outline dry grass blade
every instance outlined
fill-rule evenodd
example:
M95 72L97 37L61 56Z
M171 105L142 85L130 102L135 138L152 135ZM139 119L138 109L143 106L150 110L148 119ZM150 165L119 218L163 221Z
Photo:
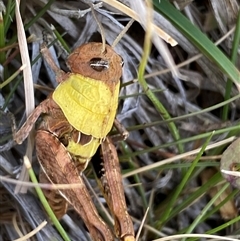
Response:
M29 116L30 114L33 110L35 106L34 97L33 86L32 73L30 59L29 59L27 43L25 32L20 12L20 0L16 0L16 6L15 11L17 23L18 35L18 39L20 52L21 54L22 64L26 65L26 68L23 69L24 86L26 99L25 100L26 112L26 116ZM31 161L33 149L33 134L30 134L28 140L28 145L27 147L26 154ZM28 180L28 175L25 168L23 167L20 177L21 180ZM21 186L16 186L15 193L19 192L19 191L23 192L23 193L27 191L26 188L21 188Z
M123 175L123 178L127 178L128 177L139 173L148 171L151 169L153 169L167 164L184 158L189 156L197 154L200 150L202 148L198 148L198 149L188 152L186 152L183 154L178 155L173 157L167 158L169 159L162 160L153 164L149 165L145 167L139 168L136 170L129 172L128 173ZM224 140L217 143L212 144L207 147L206 150L210 150L217 147L218 146L224 145L228 143L231 143L235 138L236 137L231 137L229 138ZM226 174L226 171L225 172Z
M13 241L23 241L32 237L33 236L42 229L44 228L44 227L47 223L47 221L43 221L38 227L26 235L25 235L18 239L14 239Z
M136 235L136 241L138 241L142 230L144 225L144 221L145 222L149 211L149 207L148 207L145 213L140 226L137 234Z
M125 5L124 5L119 2L115 0L104 0L102 1L116 8L124 13L137 21L141 21L140 20L137 13L130 8L129 8ZM160 28L155 25L154 26L154 30L156 30L157 34L168 43L172 45L170 46L173 46L177 45L177 42L165 32L160 29Z
M199 234L183 234L181 235L173 235L168 237L152 240L153 241L159 241L176 240L180 240L184 238L193 237L201 238L205 238L213 240L217 239L215 240L237 241L238 239L233 238L229 237L228 239L228 237L224 237L215 235Z

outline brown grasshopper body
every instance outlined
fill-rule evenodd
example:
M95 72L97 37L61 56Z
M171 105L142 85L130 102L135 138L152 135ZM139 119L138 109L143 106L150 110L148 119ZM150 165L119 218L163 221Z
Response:
M42 120L36 132L36 150L38 159L42 169L42 173L40 176L44 182L48 181L57 184L69 184L78 183L80 188L72 188L59 190L59 194L67 201L57 200L63 204L62 210L57 210L57 216L60 218L66 210L68 202L72 205L82 218L88 229L94 241L110 241L114 240L114 236L109 228L99 216L86 187L79 172L83 171L86 167L89 161L96 152L100 144L103 162L103 168L100 174L100 185L115 221L115 233L118 238L125 241L135 241L132 221L127 211L121 178L120 169L116 151L111 139L107 135L112 127L116 113L122 62L121 58L114 52L110 46L107 46L105 52L101 52L102 43L88 43L75 50L70 56L68 60L68 64L72 72L66 73L56 67L45 47L42 52L52 68L56 72L57 80L60 84L52 94L45 100L38 105L21 128L14 137L15 141L19 144L25 139L39 117L41 116ZM47 195L51 202L51 192L48 192ZM59 196L55 192L52 196ZM51 207L55 208L54 202Z

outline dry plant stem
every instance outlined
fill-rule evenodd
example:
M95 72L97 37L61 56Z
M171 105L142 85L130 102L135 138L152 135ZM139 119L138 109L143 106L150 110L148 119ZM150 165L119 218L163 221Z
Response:
M22 72L25 67L26 69L26 65L24 63L15 73L2 83L0 85L0 89L1 89L7 85L16 77Z
M133 11L133 10L129 8L125 5L115 0L101 0L104 2L112 6L117 9L118 9L135 20L139 22L140 20L137 13ZM170 46L176 46L177 44L177 42L165 32L155 25L154 26L154 30L158 35L160 37L165 41L170 44L172 45Z
M197 148L197 149L172 157L166 159L144 167L138 168L137 170L131 171L123 175L122 174L123 178L126 178L133 175L151 170L159 167L163 165L171 163L178 160L183 159L188 156L191 156L197 154L201 149L202 148ZM211 144L206 147L205 151L212 149L225 144L227 143L231 143L235 138L236 137L231 137L222 141L216 142L218 143Z
M62 9L60 9L53 6L50 7L51 11L64 16L68 16L70 18L76 18L78 19L83 17L89 12L93 9L97 9L101 7L102 7L102 2L101 2L99 3L98 3L94 5L92 3L92 7L88 9L84 10L72 10L66 9L68 10ZM45 5L47 2L48 1L44 1ZM90 0L89 2L91 3Z
M235 239L230 237L225 237L216 235L202 234L198 233L200 234L185 234L173 235L166 237L164 237L159 239L151 240L154 241L158 241L179 240L185 238L189 238L193 237L198 238L205 238L217 240L230 241L239 241L239 239Z
M126 33L134 22L134 19L131 19L121 32L114 41L112 45L113 48L117 45L120 40L124 35L125 33L126 35Z
M56 184L40 183L36 184L31 182L22 182L21 180L21 185L28 187L36 187L36 186L41 188L42 189L53 190L66 189L73 188L71 189L77 188L81 185L77 183L69 184ZM5 182L13 184L19 184L20 181L15 179L0 175L0 180L1 182ZM1 158L0 161L2 161Z
M19 227L16 219L17 217L16 213L14 213L12 217L12 220L13 226L18 235L22 238L24 235L20 229ZM25 229L24 231L26 231Z
M60 69L59 68L54 61L46 45L44 44L42 44L41 48L41 52L44 58L47 62L51 68L55 73L56 75L56 79L58 83L60 83L65 80L66 73Z
M136 241L138 241L139 238L142 230L144 226L144 222L146 221L147 215L149 211L149 207L148 207L144 215L143 219L139 228L139 230L136 236Z
M18 239L14 239L13 241L24 241L32 237L33 236L47 225L47 221L43 221L39 226L32 231Z
M128 138L129 134L129 133L123 125L115 118L114 123L115 128L117 129L121 136L122 137L121 140L126 140Z
M177 68L181 68L199 59L204 55L202 54L196 54L196 55L190 58L185 61L181 62L181 63L176 65L175 67ZM145 79L156 76L168 73L169 72L171 72L171 70L172 69L168 68L166 69L165 69L148 74L144 75ZM234 32L235 28L232 28L232 29L228 31L228 33L224 35L224 36L214 43L217 46L225 40ZM138 79L134 80L132 81L138 81L136 80Z
M103 54L106 50L106 41L103 27L101 23L98 19L95 13L94 5L93 5L91 1L87 0L87 2L89 5L91 9L92 13L93 16L95 20L98 25L101 35L102 39L102 52Z

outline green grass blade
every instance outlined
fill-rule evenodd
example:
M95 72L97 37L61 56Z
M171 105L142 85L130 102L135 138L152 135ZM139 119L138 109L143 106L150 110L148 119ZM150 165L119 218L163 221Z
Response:
M52 221L55 226L60 234L61 234L62 238L66 241L70 241L70 239L63 228L53 212L46 199L41 189L41 188L36 185L35 189L41 202ZM25 156L24 158L24 162L28 170L30 178L33 183L38 184L38 182L34 172L29 161Z
M172 196L170 201L169 201L164 213L163 214L159 222L165 223L165 222L168 218L178 198L184 187L190 178L196 166L196 165L200 159L200 158L204 152L208 144L213 136L214 132L212 132L208 137L204 144L203 145L200 151L197 155L195 159L189 169L188 169L181 182L177 187L173 195Z
M206 234L215 234L221 231L222 230L229 228L231 225L236 224L240 221L240 217L239 214L236 218L232 219L229 221L213 229L206 232ZM191 241L200 240L197 238L193 238L191 239L188 240Z
M4 22L3 13L0 9L0 48L6 47L5 46L5 37ZM5 52L0 52L0 63L2 64L4 63L6 59L6 55Z
M229 183L226 183L218 192L207 204L203 209L196 219L193 222L188 228L189 229L185 232L188 234L192 233L192 232L194 229L199 223L202 218L206 213L213 205L215 201L219 198L229 185ZM183 241L185 240L184 238Z
M140 84L147 96L151 101L164 120L172 119L171 118L171 117L164 106L159 101L149 87L144 77L145 72L145 68L147 64L148 58L150 54L151 46L151 32L150 34L148 30L145 35L144 44L144 49L143 53L138 72L138 79ZM180 139L180 136L177 128L174 122L169 122L168 125L170 131L173 137L176 141ZM184 148L182 144L181 143L177 143L177 146L180 154L184 152Z
M153 0L153 4L156 10L172 23L179 31L183 33L185 37L189 39L193 45L197 47L200 51L203 54L211 60L231 79L236 85L240 86L240 73L234 65L222 52L219 48L215 46L213 42L203 33L195 26L179 11L167 0Z
M14 19L15 9L15 1L11 0L9 0L7 1L6 12L4 16L4 23L5 37L7 33L11 24L13 19Z
M240 10L238 16L237 20L235 32L234 37L233 44L231 52L231 60L234 65L237 59L238 50L240 39ZM232 81L228 79L227 81L225 95L224 99L226 100L230 99L230 96L233 82ZM229 105L225 105L223 109L222 120L226 121L228 117Z
M168 218L166 221L167 222L172 219L176 216L183 210L185 209L190 205L197 199L202 195L208 191L211 187L219 183L222 178L221 174L219 173L217 173L212 177L204 184L187 198L184 200L178 205L173 209ZM156 224L156 228L159 229L162 225L162 223L158 222ZM164 207L163 207L164 209L166 208Z
M136 187L138 191L139 192L142 199L143 206L145 210L148 208L147 197L146 199L145 191L142 185L140 185ZM122 152L126 155L127 155L132 152L131 151L129 147L126 143L127 142L121 141L120 143ZM133 158L128 157L130 158L127 158L127 163L131 166L129 167L134 169L136 166L134 162L135 161L131 159ZM140 179L139 175L134 175L133 178L134 178L134 182L137 183L141 183L141 179Z
M37 20L45 14L45 13L50 7L55 0L49 0L45 6L40 10L36 16L35 16L25 25L24 26L25 31L29 29L28 28L32 26ZM9 40L9 45L13 43L17 40L17 36L15 35L11 40L10 42Z
M203 139L208 137L211 132L208 132L194 136L186 138L180 140L175 142L171 142L156 146L147 148L145 148L142 150L136 151L132 153L131 152L128 156L124 155L121 156L120 159L124 159L124 158L136 156L144 154L149 152L153 152L160 149L166 148L172 146L177 145L177 143L185 143L197 140ZM240 129L240 126L238 122L235 126L233 126L221 129L215 131L214 135L218 135L224 133L225 133L229 132L234 131L227 136L233 136L233 133L239 133ZM140 167L138 171L140 171L141 168ZM213 155L212 152L211 155ZM216 154L217 153L213 154L216 155ZM219 154L218 152L217 154Z
M212 218L211 217L214 213L219 212L220 208L224 205L231 200L233 200L238 195L240 191L237 189L233 190L222 202L220 202L217 206L213 207L212 208L207 214L202 217L200 221L202 222L208 219L208 218Z

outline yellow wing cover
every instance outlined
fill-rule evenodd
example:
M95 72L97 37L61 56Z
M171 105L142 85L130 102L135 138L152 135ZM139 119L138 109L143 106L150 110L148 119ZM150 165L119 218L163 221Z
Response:
M118 102L119 88L120 82L118 82L112 91L107 84L101 80L97 80L86 77L79 74L70 74L68 79L58 85L58 86L53 93L53 97L54 101L58 104L67 119L72 126L79 131L87 135L91 135L96 138L104 138L109 132L111 130L116 113Z

